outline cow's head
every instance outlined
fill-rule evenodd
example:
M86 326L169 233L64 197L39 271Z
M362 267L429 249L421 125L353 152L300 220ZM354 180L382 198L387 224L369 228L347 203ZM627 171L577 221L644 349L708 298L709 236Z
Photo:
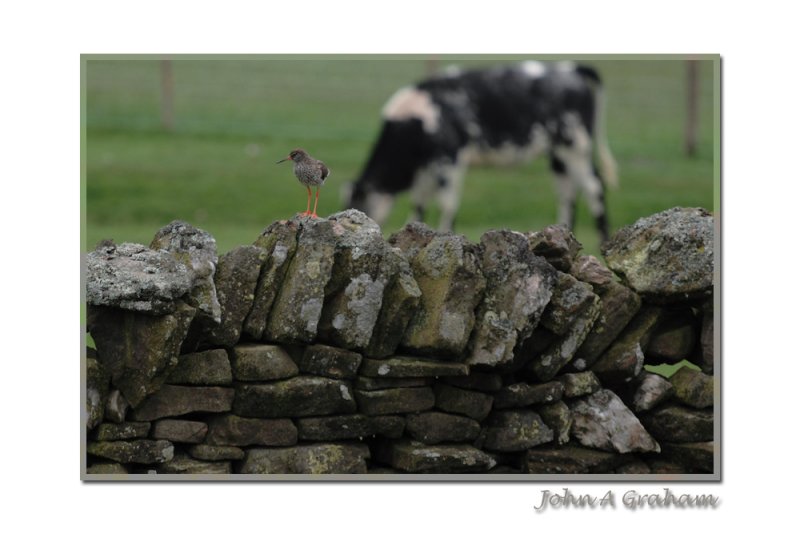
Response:
M387 219L393 205L394 199L393 194L377 191L363 180L345 183L341 189L341 194L342 204L349 208L360 210L380 225Z

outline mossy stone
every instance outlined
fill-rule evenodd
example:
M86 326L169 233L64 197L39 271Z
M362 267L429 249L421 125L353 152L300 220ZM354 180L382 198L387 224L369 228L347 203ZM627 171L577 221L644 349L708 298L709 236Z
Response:
M669 379L675 390L675 397L683 403L694 408L706 408L714 406L714 378L690 367L683 366L674 374Z
M340 413L352 413L356 411L356 405L350 384L344 381L321 377L299 376L290 379L264 384L249 384L241 383L237 385L235 398L233 404L233 412L237 415L245 417L265 417L272 418L318 416Z
M120 390L131 406L135 407L147 396L157 391L177 364L181 345L188 331L196 310L187 304L180 302L175 305L174 314L155 316L121 309L89 306L88 311L91 327L90 332L97 347L97 358L110 373L114 386Z

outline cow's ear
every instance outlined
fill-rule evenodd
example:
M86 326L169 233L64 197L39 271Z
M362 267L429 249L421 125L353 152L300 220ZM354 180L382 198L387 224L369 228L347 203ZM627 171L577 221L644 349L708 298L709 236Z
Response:
M348 208L350 206L354 187L354 182L348 181L342 184L340 188L340 200L341 204L344 208Z

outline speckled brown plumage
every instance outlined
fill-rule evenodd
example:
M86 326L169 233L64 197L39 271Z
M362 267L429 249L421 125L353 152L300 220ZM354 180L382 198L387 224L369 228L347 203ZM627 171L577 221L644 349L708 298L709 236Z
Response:
M307 210L301 215L310 215L315 218L317 217L317 205L319 197L319 187L323 185L326 178L330 175L330 171L324 163L312 157L302 149L299 148L294 150L285 158L276 163L280 163L291 159L293 163L293 170L300 183L306 186L308 191L308 197ZM310 211L311 185L317 188L314 208L313 212Z

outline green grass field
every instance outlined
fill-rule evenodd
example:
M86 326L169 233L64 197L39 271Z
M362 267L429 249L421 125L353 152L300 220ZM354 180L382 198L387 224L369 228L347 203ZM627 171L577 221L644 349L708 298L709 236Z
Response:
M360 60L342 58L320 60L236 59L173 59L176 127L171 134L160 127L160 61L89 59L85 65L85 249L90 250L100 239L149 243L156 230L175 219L183 219L214 234L221 254L241 244L251 244L267 224L305 209L306 191L293 177L290 166L273 163L299 145L327 163L333 172L321 195L319 211L323 216L341 209L339 186L357 176L379 131L381 107L396 89L424 77L430 64L423 60L378 59ZM600 72L607 88L609 141L620 168L620 189L608 192L609 214L613 230L639 218L676 205L714 208L713 61L701 61L699 153L694 159L683 156L686 81L683 60L589 60ZM524 166L498 169L478 168L469 170L456 230L474 241L489 227L531 231L555 222L557 201L545 158ZM576 234L588 253L598 254L597 236L586 206L580 205ZM401 197L383 231L388 234L402 227L409 213L407 196ZM440 58L438 66L496 64L498 59L462 61ZM437 219L433 209L427 222L435 226Z

